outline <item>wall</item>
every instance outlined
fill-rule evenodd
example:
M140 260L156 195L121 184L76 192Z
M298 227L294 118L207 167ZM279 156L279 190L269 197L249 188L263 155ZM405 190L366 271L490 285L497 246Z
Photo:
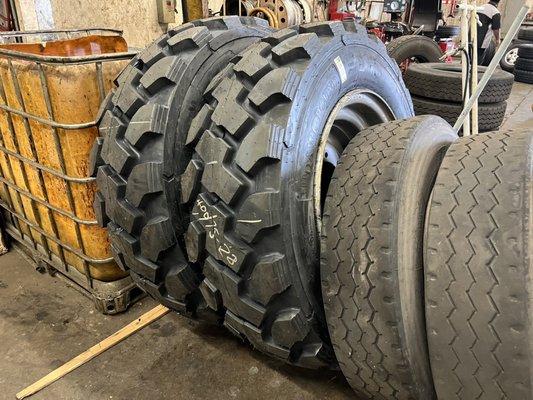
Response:
M60 29L98 27L114 28L123 30L125 39L131 47L144 47L158 37L168 29L167 24L158 24L156 0L18 0L17 8L22 30L40 29ZM176 23L168 26L182 24L181 2L178 1Z

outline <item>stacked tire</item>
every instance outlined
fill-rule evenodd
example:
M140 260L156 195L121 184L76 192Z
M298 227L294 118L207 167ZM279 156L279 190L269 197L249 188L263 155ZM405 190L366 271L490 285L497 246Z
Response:
M410 66L404 76L405 83L411 94L416 115L438 115L452 125L456 122L463 108L463 102L464 96L462 92L461 77L461 66L457 64L433 63L415 64ZM500 70L496 70L491 77L479 98L478 110L479 120L479 131L484 132L498 129L503 121L507 105L506 101L510 95L514 79L513 74ZM486 67L478 67L479 80L485 71Z
M365 29L352 21L313 23L273 32L263 21L252 18L227 17L194 21L170 31L138 55L117 79L118 87L102 106L99 125L102 136L94 146L92 162L99 189L94 207L101 223L108 227L113 255L143 290L165 305L185 315L224 324L231 332L265 353L289 363L310 368L332 367L336 364L326 326L319 288L319 248L321 208L332 170L348 141L365 127L413 115L412 103L396 63L387 56L385 46L369 37Z
M406 69L412 63L418 63L439 62L442 52L438 44L430 38L422 35L404 35L389 42L386 47L390 57L393 58L402 69Z
M496 399L533 400L533 327L531 241L533 146L533 132L498 132L458 138L449 125L439 117L423 116L374 126L359 133L346 147L334 172L325 203L322 230L321 274L325 313L335 354L349 383L362 399L463 399Z
M518 49L518 57L515 64L514 73L515 81L520 82L526 83L533 84L533 43L531 44L522 44Z
M528 27L525 21L518 33L517 38L513 39L502 59L500 61L500 65L503 70L510 72L514 71L516 61L518 57L518 50L520 46L527 44L533 44L533 27L529 26Z

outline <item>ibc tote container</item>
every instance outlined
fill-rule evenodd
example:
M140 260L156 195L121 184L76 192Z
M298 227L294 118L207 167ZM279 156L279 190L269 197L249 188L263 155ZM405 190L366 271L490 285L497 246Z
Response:
M100 311L110 314L124 310L142 294L134 285L126 272L122 271L112 259L106 230L97 226L92 206L95 192L94 178L88 176L88 158L93 143L98 134L95 120L100 104L112 86L113 80L135 53L128 52L127 45L119 31L100 29L84 30L12 32L0 35L0 193L7 233L17 242L17 247L41 268L53 273L58 272L86 294L90 295ZM46 41L35 43L35 38Z

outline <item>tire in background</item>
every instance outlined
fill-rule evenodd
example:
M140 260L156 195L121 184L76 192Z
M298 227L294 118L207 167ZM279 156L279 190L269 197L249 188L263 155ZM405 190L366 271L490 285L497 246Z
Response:
M414 58L418 63L439 62L439 58L443 55L441 49L435 41L423 35L406 35L395 39L388 43L386 47L389 55L399 65L406 60Z
M519 47L518 52L518 56L522 58L533 59L533 43L530 43L526 44L521 44Z
M449 124L454 125L463 109L463 105L459 103L451 103L432 100L413 96L412 99L416 115L437 115L446 120ZM480 133L498 129L502 123L504 118L507 105L505 101L495 103L482 103L478 104L478 125Z
M504 56L500 61L500 67L504 70L508 72L513 72L515 63L518 56L518 50L521 45L527 43L527 42L516 39L514 39L509 46Z
M183 313L198 315L205 305L198 287L202 277L196 266L189 263L184 253L183 233L188 219L177 207L176 197L180 190L176 178L189 162L190 154L183 150L183 144L192 118L201 105L203 92L212 79L234 56L254 42L272 32L262 20L245 17L221 17L194 21L170 30L135 57L117 79L118 88L107 100L101 112L99 127L103 137L98 139L92 154L92 170L96 172L98 189L95 199L95 209L99 222L108 228L112 251L117 262L124 270L129 270L132 277L140 287L166 306Z
M520 39L528 41L533 41L533 27L521 27L519 30L518 35L518 39Z
M446 149L457 137L448 123L436 116L423 116L378 125L368 128L357 135L346 148L334 173L326 201L322 229L321 273L324 304L328 326L337 359L345 376L356 391L372 399L435 399L427 350L423 296L423 239L426 208L434 180Z
M533 133L510 131L476 135L463 138L453 144L446 154L437 177L428 211L425 242L426 323L433 378L438 399L513 399L532 400L533 352L533 322L532 292L533 270L531 263L532 199L531 181L532 177Z
M321 367L331 363L333 356L325 323L319 287L319 227L323 149L323 130L336 103L347 94L354 92L353 97L365 102L351 113L363 112L364 124L373 125L395 117L404 118L412 115L412 105L397 65L386 53L385 46L369 37L365 28L350 21L334 21L307 24L278 31L247 49L236 63L221 73L206 92L206 103L192 122L186 145L195 153L182 178L182 202L191 208L191 220L186 237L188 255L203 269L202 293L212 308L224 316L225 326L263 352L285 361L307 367ZM355 135L358 129L348 129L347 134ZM386 109L375 110L374 105L383 105Z
M461 67L459 64L435 63L426 63L424 64L414 64L409 67L404 77L406 85L412 95L437 100L443 100L453 102L462 102L463 98L461 79ZM479 103L494 103L506 100L510 95L513 83L513 75L505 71L496 69L484 89L479 98ZM482 75L486 71L486 67L478 67L478 79L481 79Z
M515 81L525 83L533 84L533 71L520 70L520 69L515 68L514 73Z
M435 35L436 35L437 39L450 38L457 36L460 34L460 26L452 25L441 26L443 25L437 27Z
M494 40L491 40L488 47L487 47L483 53L483 56L479 59L478 60L478 65L483 66L488 66L492 60L495 54L496 50L496 44Z

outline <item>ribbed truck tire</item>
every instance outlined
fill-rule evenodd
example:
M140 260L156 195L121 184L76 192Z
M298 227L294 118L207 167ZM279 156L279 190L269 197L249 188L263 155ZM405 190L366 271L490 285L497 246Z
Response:
M452 102L463 102L463 97L461 79L461 66L458 64L436 63L424 63L422 64L412 64L408 69L404 75L405 83L411 94L420 97L424 97L430 99L447 101ZM496 103L506 100L510 95L514 79L512 74L502 70L496 69L479 97L479 103ZM478 69L478 79L481 79L486 67L479 66Z
M203 92L216 74L240 52L272 31L263 20L245 17L222 17L194 21L170 30L138 55L117 78L118 89L108 98L101 111L99 126L102 136L95 144L91 158L92 168L96 174L98 190L94 206L101 225L107 225L114 257L122 268L129 271L138 285L163 304L177 311L198 317L205 308L206 316L212 313L205 305L198 287L203 277L197 266L186 260L183 234L188 222L188 216L177 207L180 189L177 178L190 160L190 153L183 146L191 120L202 105Z
M452 125L456 122L463 109L462 104L445 102L413 96L412 99L416 115L438 115ZM481 103L478 106L478 125L480 133L498 129L502 123L504 118L507 105L505 101L497 103L489 103L485 104Z
M439 62L439 58L442 56L442 52L438 44L434 40L422 35L404 35L389 42L386 47L390 57L394 59L397 63L399 65L406 60L415 59L418 63L435 62Z
M182 177L182 203L190 205L192 217L186 237L188 256L203 268L202 292L213 309L222 314L228 328L264 352L285 361L307 367L320 367L330 364L333 358L325 324L319 286L319 245L320 185L314 185L320 177L318 169L322 134L330 113L340 98L350 91L369 101L360 105L369 124L412 115L412 106L397 66L387 55L383 44L369 38L364 27L349 22L334 21L308 24L279 31L248 48L235 65L229 65L206 91L206 103L192 123L187 142L194 156ZM386 105L388 111L373 112L372 103Z
M454 399L492 399L533 400L533 270L531 262L532 205L533 133L511 131L483 134L462 138L451 146L444 159L437 177L428 211L425 242L425 278L426 318L432 373L438 398L443 400Z
M323 298L328 328L337 359L345 376L354 389L362 396L380 400L420 399L429 400L435 398L431 376L425 329L423 294L423 239L426 207L440 163L448 146L457 138L450 125L437 116L424 116L377 125L361 132L350 142L334 172L326 200L322 229L321 273Z

